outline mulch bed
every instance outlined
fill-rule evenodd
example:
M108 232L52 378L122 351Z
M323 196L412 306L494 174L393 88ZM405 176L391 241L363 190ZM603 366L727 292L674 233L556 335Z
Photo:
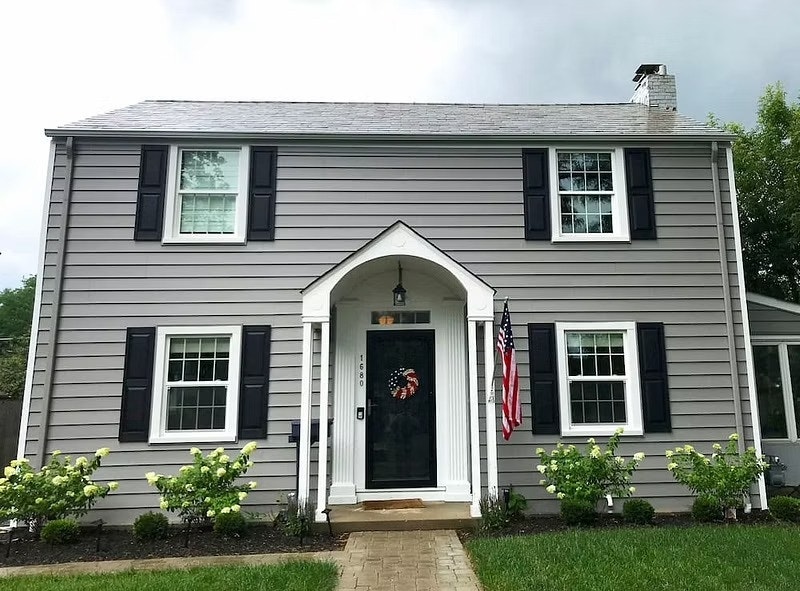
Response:
M478 537L501 537L565 531L577 529L576 527L566 525L558 515L531 515L512 522L502 529L489 532L485 532L478 529L457 531L462 543ZM599 515L596 524L582 529L608 529L628 527L686 527L699 525L692 518L689 513L657 513L651 526L638 526L629 524L623 521L621 514L610 514L604 513ZM759 524L774 523L775 519L766 511L757 510L747 514L739 512L738 521L729 523L748 524Z
M313 534L303 540L301 547L298 538L285 535L280 529L270 525L255 525L250 527L245 537L238 538L223 538L209 530L193 529L190 536L188 548L184 548L185 536L182 529L174 528L167 539L149 542L140 542L135 540L130 528L104 528L100 540L100 551L96 552L96 539L95 530L89 529L83 532L79 541L75 544L56 546L44 543L23 531L19 540L13 542L9 558L5 558L6 546L4 538L0 544L0 567L55 563L195 556L236 555L253 554L328 551L343 549L348 535Z

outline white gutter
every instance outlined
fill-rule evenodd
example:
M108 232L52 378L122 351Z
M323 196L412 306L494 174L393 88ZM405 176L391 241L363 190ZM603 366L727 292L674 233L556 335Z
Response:
M729 183L729 191L732 209L735 248L737 261L737 275L739 287L739 296L745 343L745 353L749 401L754 443L757 455L762 456L762 438L760 428L760 418L757 397L754 366L749 319L748 300L755 301L763 297L756 294L747 294L743 265L743 252L738 205L738 195L736 189L732 148L726 147L726 159ZM758 488L762 511L768 508L765 479L763 473L758 480Z
M52 189L53 176L56 154L56 140L51 140L50 144L43 205L39 249L39 255L36 279L35 295L26 369L26 374L17 451L17 459L25 458L26 445L33 384L34 368L37 347L44 277L44 269L47 235L47 229Z

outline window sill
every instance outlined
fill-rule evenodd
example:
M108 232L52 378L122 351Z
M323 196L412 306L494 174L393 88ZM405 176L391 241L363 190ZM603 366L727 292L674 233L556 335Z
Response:
M630 243L631 241L628 236L615 235L588 234L586 235L553 235L551 239L551 243Z
M562 426L561 435L564 437L587 437L610 436L614 434L619 427L623 429L622 437L633 436L644 436L643 427L639 426L625 425L606 425L598 424L589 426Z
M155 435L151 435L148 441L149 444L188 443L196 444L213 443L233 443L237 441L237 435L229 432L188 431L184 432Z
M190 244L194 245L201 244L219 244L242 245L246 244L246 237L235 235L227 235L223 238L213 237L212 239L205 236L196 236L178 237L174 236L170 237L164 237L162 240L162 244Z

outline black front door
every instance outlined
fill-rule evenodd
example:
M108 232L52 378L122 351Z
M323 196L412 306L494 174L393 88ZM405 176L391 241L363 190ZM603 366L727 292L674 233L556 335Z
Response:
M367 336L367 417L366 488L398 488L429 487L436 486L434 330L408 330L404 331L368 331Z

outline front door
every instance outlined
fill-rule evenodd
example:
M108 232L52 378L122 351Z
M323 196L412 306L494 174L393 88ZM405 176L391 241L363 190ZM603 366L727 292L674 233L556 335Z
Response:
M434 330L396 330L392 331L367 331L367 414L366 485L368 489L431 487L436 485L435 414Z

